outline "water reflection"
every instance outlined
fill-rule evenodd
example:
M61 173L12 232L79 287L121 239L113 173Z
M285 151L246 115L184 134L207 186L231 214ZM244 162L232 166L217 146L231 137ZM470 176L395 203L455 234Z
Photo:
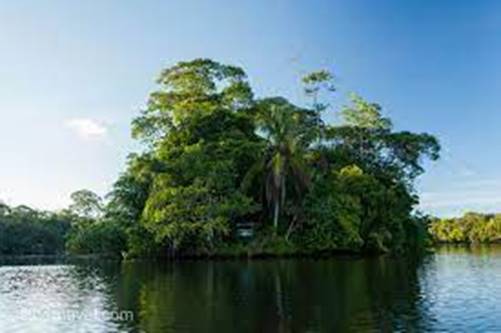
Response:
M53 263L49 265L16 266L11 263L0 267L0 327L2 331L16 332L27 331L62 332L76 331L109 332L117 331L130 332L327 332L364 331L496 330L501 328L501 321L494 310L501 306L496 294L501 291L501 247L467 248L447 247L421 261L384 257L367 259L283 260L244 261L136 262L122 263L107 261ZM87 314L78 320L48 316L25 318L26 309L61 311L71 310ZM108 315L131 310L135 317L125 319ZM102 315L88 315L97 312Z
M138 315L137 325L140 329L149 332L180 331L219 332L266 332L345 331L367 329L384 330L426 327L420 307L420 294L416 266L407 262L385 258L366 260L283 260L240 262L186 262L171 264L136 263L123 265L118 283L115 287L119 308L136 308Z

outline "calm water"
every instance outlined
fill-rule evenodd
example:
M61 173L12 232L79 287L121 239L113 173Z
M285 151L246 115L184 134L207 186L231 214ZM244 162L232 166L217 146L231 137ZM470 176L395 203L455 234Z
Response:
M147 262L122 264L113 262L33 263L29 265L4 261L0 263L0 332L242 332L305 332L436 331L501 331L501 247L467 248L441 248L438 253L418 262L387 258L357 259L239 261L160 263Z

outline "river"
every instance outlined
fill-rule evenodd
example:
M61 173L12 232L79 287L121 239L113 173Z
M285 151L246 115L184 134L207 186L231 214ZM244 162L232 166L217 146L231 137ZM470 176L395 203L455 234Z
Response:
M85 260L61 262L57 260L0 260L0 332L284 332L456 331L501 331L501 246L472 248L456 247L444 247L421 260L388 257L368 258L294 259L161 262L144 261L138 262L93 261Z

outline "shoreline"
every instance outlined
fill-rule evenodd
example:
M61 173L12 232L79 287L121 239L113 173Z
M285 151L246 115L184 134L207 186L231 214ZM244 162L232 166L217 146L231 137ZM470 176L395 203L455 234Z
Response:
M91 261L113 261L126 263L131 262L151 261L164 262L205 261L209 262L226 261L249 261L303 259L317 260L332 259L347 259L354 260L374 258L385 256L395 256L395 254L389 253L364 253L347 250L330 251L313 253L300 253L278 254L271 253L233 254L188 254L173 256L141 256L128 258L115 255L94 254L90 255L73 255L69 254L57 255L14 255L4 256L0 255L0 266L7 264L20 264L41 261L39 262L68 263L82 261L88 262Z

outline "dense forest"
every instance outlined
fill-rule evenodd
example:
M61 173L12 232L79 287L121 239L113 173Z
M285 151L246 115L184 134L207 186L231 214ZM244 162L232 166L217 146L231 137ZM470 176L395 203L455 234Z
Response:
M118 225L116 220L105 219L103 201L99 196L87 190L80 190L71 195L72 203L67 209L57 212L38 211L26 206L11 207L0 203L0 255L61 255L66 253L81 254L93 254L116 255L125 249L126 241L124 237L122 228Z
M158 89L150 94L147 105L132 122L132 137L143 143L143 150L129 156L127 166L104 199L85 189L74 193L70 207L58 213L37 212L26 207L11 208L3 205L0 211L0 254L49 254L69 252L79 254L113 254L130 256L239 255L274 255L328 253L338 251L365 252L403 251L422 248L428 242L427 219L414 211L419 199L413 186L415 178L423 173L423 159L438 160L440 147L436 138L428 134L394 130L391 120L384 116L380 106L353 94L349 104L335 111L330 102L337 97L334 76L325 70L309 73L301 80L308 103L299 106L280 96L256 98L243 69L204 59L179 63L162 71L157 81ZM324 122L326 113L336 114L339 119L334 123Z
M430 225L429 230L434 240L438 242L449 243L491 243L501 241L501 214L483 214L471 212L465 214L461 217L457 218L433 219Z

